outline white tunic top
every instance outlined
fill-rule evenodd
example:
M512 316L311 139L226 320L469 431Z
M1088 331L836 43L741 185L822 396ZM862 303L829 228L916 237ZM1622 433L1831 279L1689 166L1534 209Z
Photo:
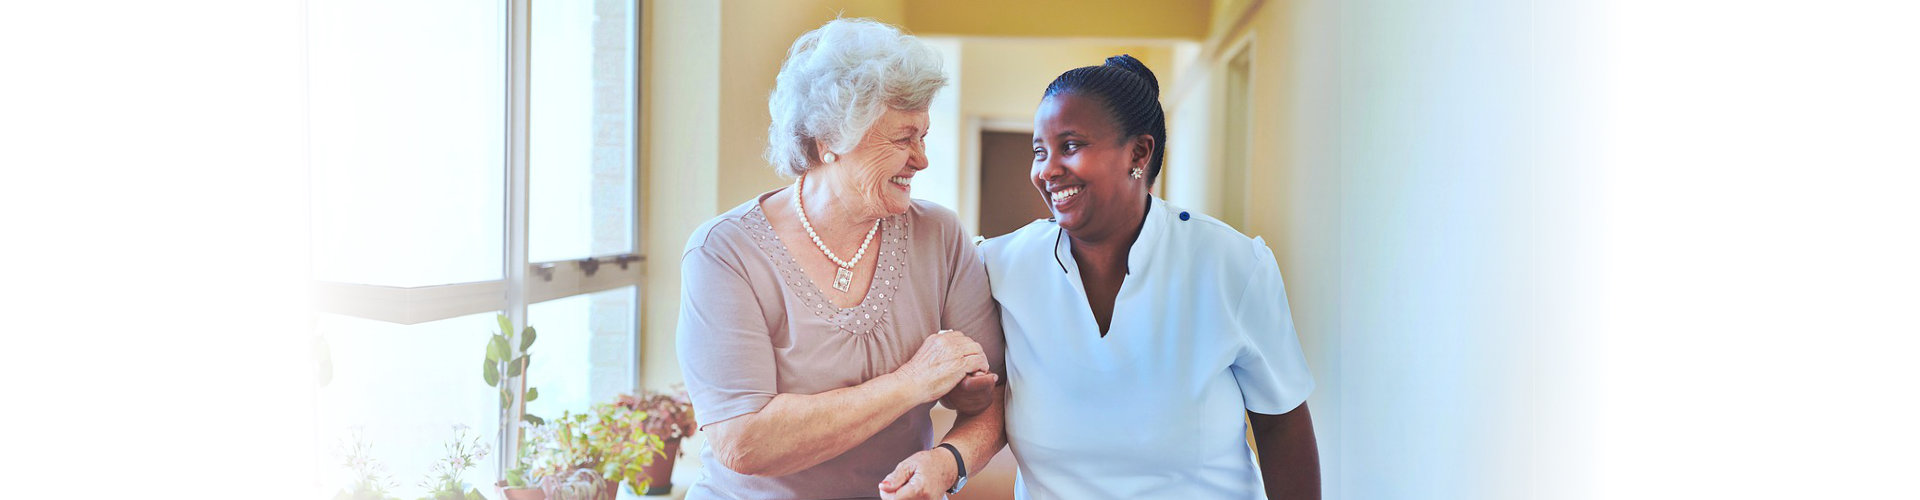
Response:
M1095 323L1067 238L1057 224L1043 219L980 245L994 295L1001 307L1009 382L1006 431L1020 467L1017 499L1174 498L1184 500L1265 498L1259 473L1246 439L1245 411L1280 415L1300 406L1314 386L1295 332L1278 267L1272 253L1260 239L1250 239L1217 220L1174 207L1155 197L1128 259L1128 272L1115 300L1109 332L1102 338Z

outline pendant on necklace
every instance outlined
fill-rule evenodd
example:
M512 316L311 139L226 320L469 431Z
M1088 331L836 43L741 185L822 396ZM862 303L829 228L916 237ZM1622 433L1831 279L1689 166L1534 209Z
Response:
M833 283L833 288L841 292L849 292L853 278L853 274L851 270L846 268L839 268L836 273L836 277Z

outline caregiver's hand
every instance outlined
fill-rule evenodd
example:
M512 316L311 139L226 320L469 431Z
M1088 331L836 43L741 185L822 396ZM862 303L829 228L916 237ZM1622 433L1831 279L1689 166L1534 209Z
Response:
M968 373L985 371L989 369L982 347L959 331L943 330L927 338L913 357L893 373L909 382L908 386L915 390L920 402L932 402L948 394Z
M878 485L881 498L886 500L903 499L941 499L957 480L957 467L949 451L938 448L915 453L902 462Z
M993 389L998 379L997 374L984 370L970 373L951 389L940 401L943 405L960 413L971 414L983 411L989 407L996 395Z

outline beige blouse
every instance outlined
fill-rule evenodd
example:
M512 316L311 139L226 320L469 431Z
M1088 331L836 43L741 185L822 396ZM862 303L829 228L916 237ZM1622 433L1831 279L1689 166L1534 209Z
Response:
M951 210L917 199L906 213L885 219L878 235L878 263L863 302L847 309L836 308L802 270L768 222L760 203L776 189L753 199L706 223L692 234L683 254L682 298L677 337L678 355L700 427L758 411L780 393L813 394L856 385L892 371L910 359L927 336L944 329L963 331L984 347L993 370L1005 381L1003 340L997 305L992 299L984 266ZM700 451L706 474L692 485L688 498L876 498L878 484L903 459L934 444L928 411L932 403L914 408L859 446L809 469L777 478L740 475L720 464L709 448Z

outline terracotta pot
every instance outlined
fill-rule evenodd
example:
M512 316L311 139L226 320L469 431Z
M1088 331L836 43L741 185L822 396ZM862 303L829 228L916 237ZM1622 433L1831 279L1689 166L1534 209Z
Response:
M642 494L651 496L668 495L672 490L671 476L680 445L680 438L663 440L664 457L655 457L653 462L643 467L643 471L649 479L649 488Z
M503 498L507 500L547 500L544 491L536 487L512 487L507 485L506 481L496 481L496 488Z
M616 480L606 480L600 493L599 500L614 500L616 499L622 483Z

